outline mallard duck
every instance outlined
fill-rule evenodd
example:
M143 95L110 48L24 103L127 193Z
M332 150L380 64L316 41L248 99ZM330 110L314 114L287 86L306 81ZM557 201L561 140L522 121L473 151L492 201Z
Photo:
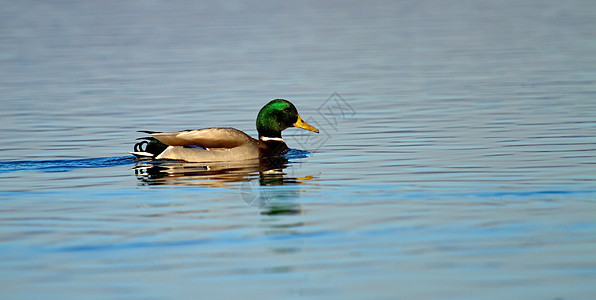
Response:
M317 129L303 120L299 115L295 106L289 101L282 99L275 99L266 104L258 113L256 123L259 139L254 139L242 131L234 128L210 128L195 130L187 130L175 132L163 132L141 131L150 135L134 146L134 151L130 153L140 158L181 160L189 162L211 162L234 161L281 155L290 150L282 138L281 132L290 127L296 127L319 133Z

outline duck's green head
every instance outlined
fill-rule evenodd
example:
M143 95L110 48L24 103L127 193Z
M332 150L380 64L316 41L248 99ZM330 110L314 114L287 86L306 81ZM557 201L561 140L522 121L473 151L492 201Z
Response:
M259 133L259 137L281 138L281 131L282 131L290 127L296 127L311 131L318 133L319 130L302 120L299 115L295 106L289 101L282 99L275 99L268 103L259 111L256 122L256 126Z

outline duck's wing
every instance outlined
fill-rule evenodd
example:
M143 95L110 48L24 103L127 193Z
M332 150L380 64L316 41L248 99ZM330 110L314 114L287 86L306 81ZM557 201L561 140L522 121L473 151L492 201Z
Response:
M177 132L149 132L150 135L166 145L173 146L199 146L205 148L233 148L252 141L255 140L245 133L239 130L232 128L205 128L207 129L181 131Z

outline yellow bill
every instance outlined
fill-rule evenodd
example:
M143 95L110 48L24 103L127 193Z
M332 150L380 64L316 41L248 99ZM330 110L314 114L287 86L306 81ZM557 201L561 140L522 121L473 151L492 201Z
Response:
M319 133L319 130L306 122L304 120L303 121L299 115L297 120L293 125L293 126L318 133Z

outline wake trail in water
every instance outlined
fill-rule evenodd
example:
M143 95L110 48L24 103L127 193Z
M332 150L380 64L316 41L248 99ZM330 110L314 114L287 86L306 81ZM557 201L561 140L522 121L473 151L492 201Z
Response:
M57 172L66 172L74 169L91 168L101 168L110 167L133 164L135 161L134 157L130 156L124 156L122 157L105 157L99 158L77 159L42 160L18 161L0 161L0 173L5 173L19 171L34 171Z
M56 172L66 172L74 169L93 168L101 168L110 167L133 164L137 162L133 156L124 156L120 157L108 157L81 159L69 159L47 160L10 161L0 161L0 173L4 173L20 171L33 171ZM285 156L289 159L293 159L306 158L310 152L303 150L295 149L291 149Z

